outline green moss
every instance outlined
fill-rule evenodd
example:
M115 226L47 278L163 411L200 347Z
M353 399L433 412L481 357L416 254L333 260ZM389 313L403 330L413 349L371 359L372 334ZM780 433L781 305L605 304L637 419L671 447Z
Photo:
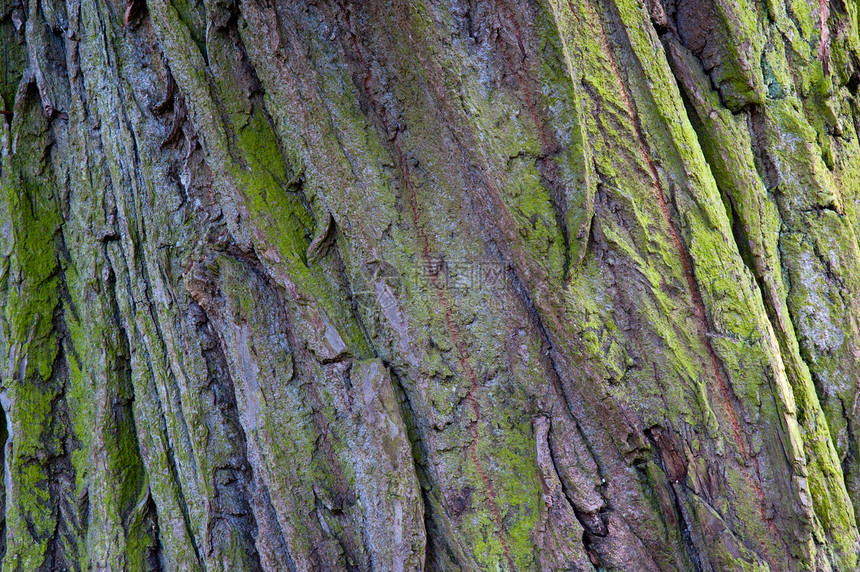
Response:
M492 430L492 435L483 434L479 436L476 453L483 467L475 467L472 463L467 470L474 482L481 483L483 478L480 474L481 470L494 485L494 498L489 498L486 488L481 485L473 501L474 515L466 515L463 522L463 532L466 536L467 545L474 546L472 555L484 570L508 569L508 554L517 569L534 569L537 565L532 535L540 515L542 500L534 439L529 422L512 423L502 419L493 419L487 424L479 422L478 427ZM494 512L497 508L502 525L497 524Z
M477 80L481 63L443 37L441 7L413 5L409 14L386 15L390 37L362 36L370 51L390 54L392 101L402 102L403 111L385 108L405 124L395 143L385 142L355 102L354 77L337 66L337 44L318 39L311 24L295 23L315 70L311 90L277 77L278 65L260 65L272 120L239 89L229 66L232 48L213 31L205 50L212 66L204 74L201 53L181 51L193 34L164 2L152 2L154 20L220 178L223 188L240 198L260 256L277 280L297 289L289 294L320 311L291 308L303 329L321 315L333 319L346 344L361 354L364 342L326 269L306 257L307 246L329 211L336 219L350 279L374 272L370 289L383 283L396 291L407 332L400 337L389 328L379 336L393 360L407 361L397 353L435 343L432 383L406 379L413 399L426 398L445 419L464 407L463 426L448 429L454 444L466 441L471 412L461 404L469 391L462 347L482 345L481 357L497 358L494 306L475 292L437 292L419 272L405 272L400 282L384 276L385 263L400 269L426 264L424 248L455 263L486 256L481 245L461 240L481 230L464 218L462 189L476 186L450 165L459 150L439 134L439 120L456 125L465 163L497 179L506 227L500 234L528 287L551 275L548 291L533 291L536 308L554 339L594 366L589 381L608 380L614 398L627 404L649 424L686 422L716 441L739 508L725 504L719 510L740 516L730 532L742 546L771 535L762 521L753 475L731 428L733 416L745 429L776 422L782 435L752 445L780 471L786 451L791 472L811 471L810 483L829 500L814 510L827 513L824 526L838 534L844 520L832 452L827 451L812 391L787 330L770 326L784 317L778 247L773 237L781 230L774 203L758 180L744 117L725 111L717 95L708 93L692 107L717 99L698 119L709 134L695 132L643 6L632 1L600 6L555 3L539 10L540 60L535 105L548 108L565 152L554 158L568 199L567 230L584 253L595 180L600 175L605 203L594 228L602 259L584 261L568 285L556 280L563 272L562 240L549 194L534 163L544 151L541 128L523 109L523 88L508 90ZM796 91L776 33L765 41L755 5L738 2L715 5L726 62L715 78L732 109L791 99ZM513 520L508 537L518 567L535 565L523 531L534 516L534 479L514 482L512 475L535 472L525 458L530 446L497 438L490 425L507 419L514 402L489 407L491 422L481 422L481 455L502 459L490 471L502 511ZM284 414L263 429L280 455L313 456L301 398L290 393L297 418ZM506 566L491 510L478 507L468 536L484 567ZM811 66L804 42L816 25L792 6L793 18L774 16L793 50L805 49L801 66ZM320 394L319 418L330 420L338 415L336 386L313 370ZM266 61L265 27L250 25L243 32L252 59ZM746 547L739 558L726 551L726 569L763 567ZM801 90L811 98L827 94L827 85L811 72ZM486 485L474 466L464 480L487 498ZM235 294L240 313L249 314L255 301L243 292ZM822 150L838 164L838 153L814 125ZM534 371L516 378L531 389L542 387ZM784 133L810 134L797 117ZM550 308L560 300L567 313L555 323ZM646 372L637 362L665 364L665 371ZM332 480L314 469L308 479L331 486ZM296 474L273 476L284 491ZM335 457L344 457L343 441L334 438ZM782 554L781 547L766 546L762 554ZM337 519L330 519L338 534L347 534ZM295 506L310 508L310 498L299 498ZM842 208L837 197L822 204ZM765 292L755 278L776 288ZM748 245L733 244L746 232ZM278 436L292 428L302 436ZM761 38L745 45L744 36Z
M7 548L3 567L13 570L30 570L42 565L48 541L57 525L57 520L49 500L48 486L50 477L45 461L53 455L61 454L64 429L53 423L55 401L60 395L62 380L53 378L60 348L53 321L60 302L60 267L57 257L57 242L60 217L49 166L42 160L46 139L44 121L30 98L15 110L23 116L16 119L16 127L24 133L17 142L19 152L13 158L4 153L0 186L0 196L11 224L11 245L3 323L8 326L6 342L10 367L7 371L12 377L2 380L11 404L9 415L13 435L11 456L7 461L13 490L7 492L9 501L6 508Z
M793 225L784 214L802 212L807 201L820 202L841 210L839 199L831 194L814 196L833 187L829 184L813 182L817 177L826 176L814 156L806 151L814 149L815 135L798 116L796 100L792 105L790 90L779 87L780 95L765 111L768 151L775 154L780 171L780 195L785 198L778 208L757 176L746 125L724 111L694 66L686 62L697 84L686 85L686 94L695 112L694 122L715 178L737 218L736 229L750 254L749 266L756 274L773 329L766 330L777 363L772 369L774 389L779 397L777 411L782 418L783 446L798 474L806 475L813 491L810 507L824 530L836 538L837 551L849 553L854 537L850 504L844 502L842 476L833 476L841 471L807 368L802 359L786 302L791 300L783 283L782 259L794 265L804 257L792 248L796 239L785 233L786 224ZM749 359L739 360L729 357L742 355L741 349L724 340L716 344L723 362L732 373L749 367ZM762 60L766 70L779 70L772 80L781 86L790 85L778 43ZM797 193L796 178L805 179L804 192ZM817 522L811 530L819 537L822 530ZM792 289L797 297L798 280L791 279ZM732 320L734 330L742 323L736 315Z
M13 107L16 93L25 67L27 54L26 47L23 43L19 43L13 21L4 14L4 18L0 23L0 110L11 111ZM4 6L4 10L10 9Z

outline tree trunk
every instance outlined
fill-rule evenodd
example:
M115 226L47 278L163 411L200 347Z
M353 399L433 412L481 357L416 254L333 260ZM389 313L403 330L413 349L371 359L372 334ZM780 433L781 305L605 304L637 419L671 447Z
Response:
M296 570L857 571L860 540L854 506L860 506L860 218L860 21L855 0L578 0L397 2L229 0L3 0L0 4L0 154L0 352L3 420L3 570Z

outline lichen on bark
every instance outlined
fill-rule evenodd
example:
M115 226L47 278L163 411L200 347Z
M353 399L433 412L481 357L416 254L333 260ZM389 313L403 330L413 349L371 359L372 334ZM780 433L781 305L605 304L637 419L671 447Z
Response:
M854 3L786 0L611 0L320 2L245 0L8 0L0 5L0 403L3 413L2 570L36 570L855 570L858 562L860 339L860 251L858 239L860 37Z

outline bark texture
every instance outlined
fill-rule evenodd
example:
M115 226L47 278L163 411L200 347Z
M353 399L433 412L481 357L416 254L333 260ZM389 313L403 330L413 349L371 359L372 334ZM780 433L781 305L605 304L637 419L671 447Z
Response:
M850 571L858 569L860 485L860 217L860 24L856 0L456 0L295 2L279 0L0 0L0 361L3 420L2 570L43 570L378 570Z

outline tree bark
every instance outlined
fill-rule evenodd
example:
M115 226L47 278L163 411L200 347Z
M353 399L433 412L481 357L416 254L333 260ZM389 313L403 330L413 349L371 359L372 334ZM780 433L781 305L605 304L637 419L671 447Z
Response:
M860 316L860 108L860 21L854 0L582 0L385 2L253 0L5 0L0 3L0 250L0 402L3 414L2 570L378 570L857 571L858 567Z

